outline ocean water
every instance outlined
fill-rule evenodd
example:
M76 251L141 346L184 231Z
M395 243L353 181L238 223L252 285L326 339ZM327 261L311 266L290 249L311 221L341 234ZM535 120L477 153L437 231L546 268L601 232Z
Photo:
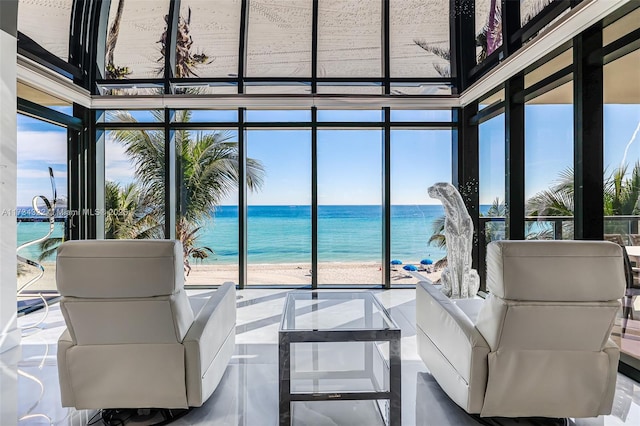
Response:
M250 263L311 263L311 206L248 206L247 234L248 259ZM380 206L322 206L318 207L318 262L379 262L382 257L382 210ZM416 263L425 257L437 261L446 255L446 251L428 244L433 221L444 214L442 205L394 205L391 209L391 258L401 260L405 263ZM215 252L203 264L226 264L238 262L238 207L222 206L217 208L211 219L201 225L198 245L210 247ZM48 223L36 222L19 222L18 227L18 244L41 237L48 231ZM22 250L21 254L31 258L37 258L39 251L36 245ZM56 223L55 237L63 236L63 223Z

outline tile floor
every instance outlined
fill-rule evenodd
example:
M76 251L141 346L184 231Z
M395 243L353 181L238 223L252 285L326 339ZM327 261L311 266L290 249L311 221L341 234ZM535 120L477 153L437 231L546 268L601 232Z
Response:
M286 290L266 290L251 289L238 291L236 351L218 388L206 404L173 423L177 425L238 425L257 426L278 425L278 381L277 348L278 330ZM565 424L590 426L601 425L640 425L640 384L622 375L618 377L616 396L612 415L589 419L570 419L546 422L532 420L484 419L469 416L447 398L429 373L416 352L415 318L415 290L392 290L375 292L402 330L402 425L518 425ZM0 365L2 377L0 426L45 424L60 425L86 425L95 412L61 408L58 388L56 358L56 343L65 326L58 304L53 305L46 320L39 328L24 331L21 347L0 355ZM294 413L297 425L334 425L341 424L370 426L370 421L361 416L359 421L339 414L355 410L353 403L346 406L335 406L328 410L304 407ZM206 300L211 291L190 292L195 309ZM24 327L41 319L42 311L19 318L19 326Z

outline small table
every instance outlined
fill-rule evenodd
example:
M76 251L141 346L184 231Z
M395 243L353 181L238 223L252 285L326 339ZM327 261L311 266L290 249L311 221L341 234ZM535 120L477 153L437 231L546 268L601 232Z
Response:
M636 266L640 267L640 246L625 246L625 250L626 250L629 257L633 259L636 264Z
M313 415L338 416L344 423L341 413L353 414L364 420L363 416L374 415L385 424L392 426L401 425L401 360L400 329L372 292L337 291L333 292L303 291L291 291L287 296L279 332L279 405L280 425L290 425L295 417L295 406L299 405L301 411L317 401L332 401L321 403L331 407L326 413Z

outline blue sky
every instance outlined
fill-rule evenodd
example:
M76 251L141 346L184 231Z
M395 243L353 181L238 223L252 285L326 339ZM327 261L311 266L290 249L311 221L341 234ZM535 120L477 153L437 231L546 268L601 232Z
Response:
M354 130L327 130L318 131L318 195L320 204L381 204L382 131L378 129ZM306 129L296 130L251 130L247 132L248 156L261 160L266 170L264 186L260 192L248 194L248 202L252 205L278 205L311 204L311 131ZM439 204L425 193L432 183L451 180L451 132L447 130L393 130L391 137L391 178L392 204ZM561 171L573 164L572 136L572 105L526 105L526 175L525 190L528 197L554 183ZM33 195L49 195L51 191L46 166L53 166L59 195L66 196L66 129L18 114L18 205L30 205ZM482 204L489 204L496 197L504 198L504 118L500 116L480 125L480 198ZM620 164L624 150L640 120L640 105L605 105L605 166L610 170ZM133 179L133 169L120 146L107 139L105 177L125 183ZM252 111L247 113L247 119L253 121L304 121L310 119L310 111ZM319 112L319 119L327 121L377 121L382 117L380 111ZM393 120L414 121L439 119L449 120L449 112L417 111L393 112ZM192 120L232 121L238 114L234 111L199 112ZM626 161L630 166L640 159L640 138L636 138L630 146ZM223 204L235 204L238 196L235 192Z

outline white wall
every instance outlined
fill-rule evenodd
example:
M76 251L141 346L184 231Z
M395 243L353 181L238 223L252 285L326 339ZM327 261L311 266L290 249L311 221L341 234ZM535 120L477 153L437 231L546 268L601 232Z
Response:
M17 285L16 276L16 246L17 242L16 217L10 212L16 208L16 139L17 135L16 120L16 67L17 41L15 37L0 29L0 87L0 353L20 344L20 331L17 327L16 322L17 303L16 296Z
M20 332L16 324L16 292L17 288L16 275L16 219L14 215L3 213L5 209L14 209L16 205L16 52L17 42L15 36L17 0L0 0L0 425L5 426L17 425L18 409L18 377L17 370L20 357L20 347L16 347L20 342Z

